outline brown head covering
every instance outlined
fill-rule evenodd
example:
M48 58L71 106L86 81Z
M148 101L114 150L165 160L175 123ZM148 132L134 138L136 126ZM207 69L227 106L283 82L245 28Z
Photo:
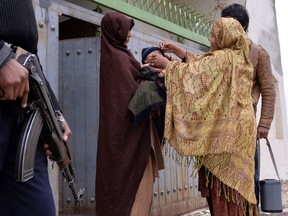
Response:
M97 216L120 216L130 215L131 210L139 184L143 175L148 159L151 148L148 120L136 127L133 126L133 115L128 109L128 105L140 82L141 76L139 71L140 67L140 63L135 59L125 44L128 33L134 24L133 20L121 14L114 12L109 12L103 18L101 22L101 50L100 73L100 116L99 135L97 155L96 192L96 208Z

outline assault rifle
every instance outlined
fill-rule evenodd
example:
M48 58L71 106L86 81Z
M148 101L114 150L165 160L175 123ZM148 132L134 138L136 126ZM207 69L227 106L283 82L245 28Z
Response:
M71 162L71 151L68 143L62 140L63 134L63 128L61 124L61 119L59 119L59 113L54 109L49 92L47 87L45 78L40 65L38 59L34 54L26 53L17 57L17 61L21 63L29 72L29 82L31 94L35 94L35 100L28 100L28 104L25 110L24 126L21 133L18 146L16 160L16 180L23 182L28 180L34 176L34 163L37 144L40 137L48 144L52 154L49 158L57 163L64 179L68 183L73 195L77 206L81 205L80 200L85 188L81 188L78 193L74 182L75 176L75 172Z

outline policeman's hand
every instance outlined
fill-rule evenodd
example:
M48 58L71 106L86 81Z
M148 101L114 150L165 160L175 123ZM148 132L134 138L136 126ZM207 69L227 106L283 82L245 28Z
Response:
M10 59L6 64L4 64L0 70L0 100L16 100L17 98L21 98L21 105L24 109L25 108L27 104L29 89L28 71L19 63L15 60L14 59Z
M265 138L265 140L268 136L269 130L270 129L262 126L258 126L257 131L257 139Z
M72 132L68 124L65 120L64 118L64 121L62 123L62 127L64 128L64 132L63 137L62 136L63 141L67 142L69 137L72 135Z
M52 155L52 151L49 149L49 145L48 144L44 144L43 146L43 150L44 150L46 156L48 156L48 157Z
M61 127L62 127L64 132L62 138L63 141L67 142L69 137L72 135L71 129L70 128L63 115L61 113L60 121ZM51 149L50 149L48 144L44 144L43 148L46 156L48 156L48 157L52 155L52 153Z

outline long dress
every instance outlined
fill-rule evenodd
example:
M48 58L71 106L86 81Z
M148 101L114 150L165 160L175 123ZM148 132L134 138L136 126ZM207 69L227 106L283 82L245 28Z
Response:
M132 112L128 110L128 105L136 90L141 80L140 68L140 64L133 56L125 44L128 32L130 31L134 24L133 20L123 15L116 12L107 12L101 22L101 48L100 71L100 116L99 134L97 154L96 177L96 210L97 216L130 216L132 207L134 203L136 194L151 154L151 144L149 119L147 119L141 124L136 127L133 124L133 116Z

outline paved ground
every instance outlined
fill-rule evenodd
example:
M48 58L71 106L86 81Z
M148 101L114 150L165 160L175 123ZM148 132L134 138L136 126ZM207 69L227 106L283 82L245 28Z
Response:
M282 196L283 212L281 213L273 213L275 214L261 212L260 215L261 216L288 216L288 181L282 183ZM182 216L211 216L210 211L209 213L208 207L200 209L181 215ZM73 216L87 216L89 215L75 215L73 214ZM67 216L72 216L72 215L64 215Z
M288 181L282 183L282 198L283 212L281 213L268 213L260 212L260 216L288 216ZM207 208L199 209L192 212L187 213L181 216L211 216L210 212L208 208L207 206Z

